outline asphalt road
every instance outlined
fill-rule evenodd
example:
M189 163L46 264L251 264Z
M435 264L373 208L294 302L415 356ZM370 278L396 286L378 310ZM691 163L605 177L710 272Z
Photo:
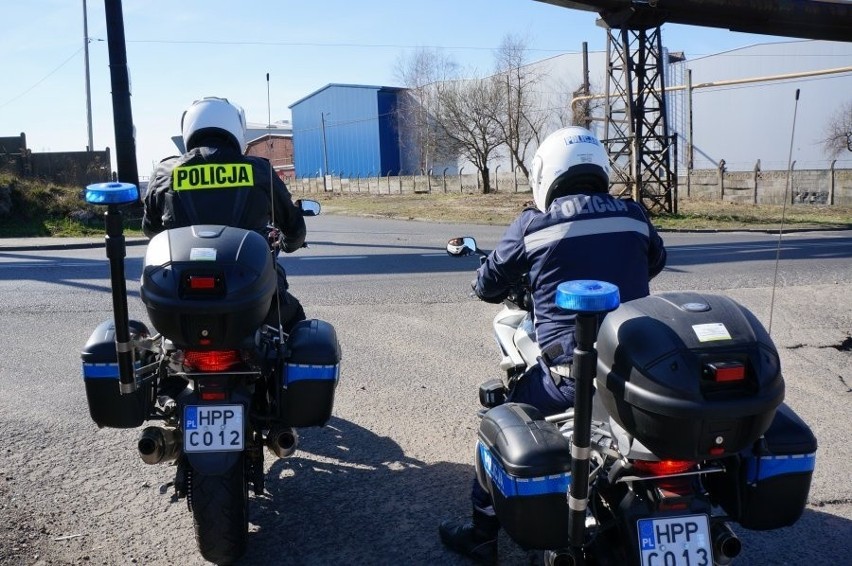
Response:
M443 251L448 237L474 235L484 249L495 245L502 228L320 216L308 220L310 247L283 258L294 291L311 316L331 321L338 330L344 354L333 419L326 428L301 430L300 451L285 461L266 455L268 495L251 498L251 539L243 564L463 564L440 545L435 527L444 518L468 513L478 383L499 375L490 322L498 308L469 298L467 290L477 258L449 258ZM110 318L109 272L103 248L23 249L0 243L0 564L203 564L196 550L190 516L183 501L174 502L165 484L173 478L173 468L142 464L135 450L137 430L98 429L89 419L80 371L79 351L97 324ZM737 564L841 564L852 555L852 453L850 407L852 396L852 233L817 232L789 234L663 234L670 254L668 267L652 284L652 291L693 290L727 294L750 308L770 331L781 353L789 403L812 427L820 443L808 508L796 526L771 532L739 531L745 549ZM137 292L144 245L128 246L127 273L131 317L147 320ZM505 564L526 564L529 557L502 536L501 555Z

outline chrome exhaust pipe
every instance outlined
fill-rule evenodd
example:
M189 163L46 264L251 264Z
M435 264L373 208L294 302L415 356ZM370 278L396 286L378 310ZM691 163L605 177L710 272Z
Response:
M544 554L544 560L545 566L576 566L578 562L574 552L569 549L560 549L558 550L547 550Z
M713 544L716 566L725 566L731 564L734 558L738 556L742 549L742 545L739 539L734 533L728 524L723 522L718 522L711 527L711 537Z
M173 460L179 455L180 451L176 430L153 426L149 426L144 429L137 443L137 448L141 458L146 464L152 465Z
M269 432L267 438L267 447L273 454L280 458L288 457L294 453L298 444L298 435L295 429L291 427L275 426Z

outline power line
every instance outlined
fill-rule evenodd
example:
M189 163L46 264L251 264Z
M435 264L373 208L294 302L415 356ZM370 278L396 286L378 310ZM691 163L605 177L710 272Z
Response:
M31 86L21 93L0 105L0 109L19 99L34 89L58 71L81 52L84 50L85 46L78 49L58 66Z
M499 47L436 45L375 44L367 43L306 42L285 42L251 41L205 40L143 40L127 40L128 43L165 44L198 45L227 45L250 46L274 46L297 47L346 47L412 49L424 48L429 49L483 50L492 51ZM533 51L559 53L575 53L561 49L527 48L526 51Z

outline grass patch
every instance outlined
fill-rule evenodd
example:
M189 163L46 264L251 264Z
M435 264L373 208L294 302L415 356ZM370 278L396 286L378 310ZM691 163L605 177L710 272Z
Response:
M22 179L8 173L0 172L0 238L25 237L80 237L102 235L105 229L103 218L104 208L87 204L84 199L84 188L63 186L32 179ZM125 226L128 235L141 234L141 208L125 208Z
M295 197L310 198L322 202L324 213L415 220L424 220L451 223L463 223L507 225L527 206L533 206L531 195L527 193L467 194L425 194L383 195L314 193L302 195L297 193ZM735 230L750 229L777 230L782 227L792 229L852 229L852 207L809 205L756 205L745 203L682 199L678 204L678 214L657 214L652 217L653 224L663 230Z
M653 221L658 228L676 230L712 230L757 229L776 231L780 229L852 229L852 207L845 207L821 205L755 205L747 203L701 200L680 200L677 214L660 214L654 216Z

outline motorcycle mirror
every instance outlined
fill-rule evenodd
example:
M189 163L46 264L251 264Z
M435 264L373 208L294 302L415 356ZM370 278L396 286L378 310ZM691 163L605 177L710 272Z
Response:
M321 210L321 206L319 202L312 200L307 200L303 199L299 201L299 206L302 212L302 216L318 216Z
M452 256L457 256L457 257L470 255L476 253L478 249L475 238L471 237L456 237L449 240L447 244L447 253Z

